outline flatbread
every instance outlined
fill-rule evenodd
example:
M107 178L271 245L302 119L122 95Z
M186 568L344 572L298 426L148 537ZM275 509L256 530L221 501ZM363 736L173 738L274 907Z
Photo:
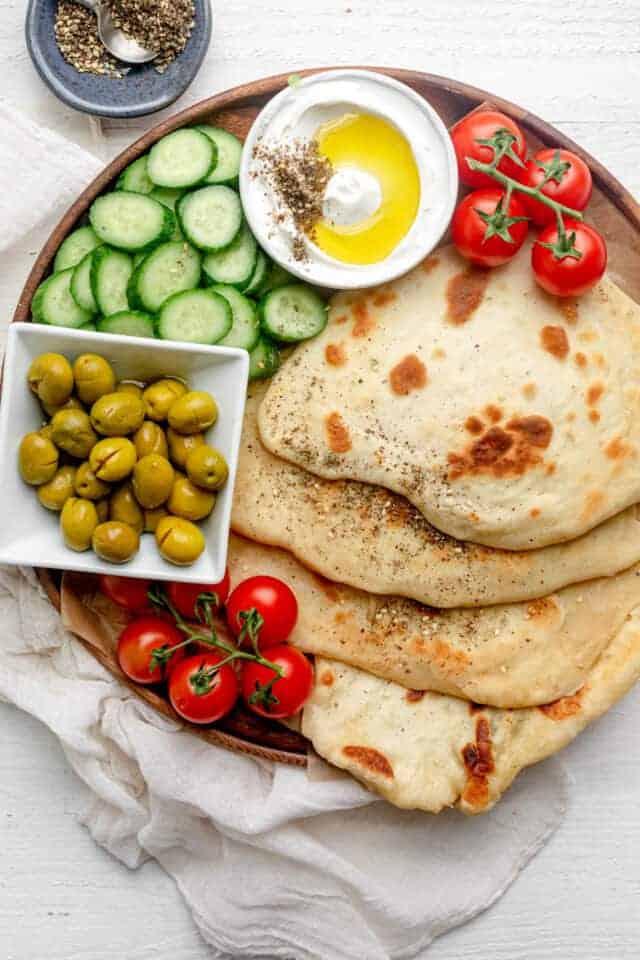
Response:
M373 593L403 596L439 607L466 607L527 600L543 596L572 583L612 575L640 561L640 513L635 505L581 537L568 543L522 552L501 551L455 540L434 529L409 501L382 488L353 481L324 480L268 452L260 440L257 428L257 412L268 385L252 385L246 406L232 514L232 527L237 533L261 543L288 549L305 565L328 578Z
M640 429L640 308L607 278L575 302L550 297L534 283L527 247L507 266L489 271L472 268L449 246L386 288L334 297L326 330L294 352L273 380L258 415L262 440L271 452L327 479L352 479L379 485L407 497L434 526L456 538L512 550L526 550L575 538L640 499L639 439Z
M231 535L228 559L232 583L260 573L275 576L289 584L297 596L300 617L290 641L303 651L345 662L409 689L436 691L499 707L520 707L542 704L573 693L583 685L592 666L640 599L640 564L619 575L569 587L553 595L530 602L474 609L436 610L402 598L380 597L329 581L312 574L289 553Z
M486 812L495 804L521 770L559 751L624 695L640 676L640 607L631 612L585 680L581 690L546 707L517 710L476 709L464 701L430 692L420 696L355 668L317 657L315 690L303 710L301 730L322 757L345 770L397 806L436 813L452 804L468 815Z

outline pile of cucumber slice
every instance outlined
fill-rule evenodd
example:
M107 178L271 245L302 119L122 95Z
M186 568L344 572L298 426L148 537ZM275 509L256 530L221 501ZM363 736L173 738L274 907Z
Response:
M243 348L249 352L251 378L268 378L279 368L281 347L318 335L327 323L326 305L318 293L273 263L259 247L244 218L237 188L242 142L226 130L206 124L169 133L121 173L114 190L97 197L89 211L89 222L68 236L57 251L52 273L36 291L31 308L35 322L110 333Z

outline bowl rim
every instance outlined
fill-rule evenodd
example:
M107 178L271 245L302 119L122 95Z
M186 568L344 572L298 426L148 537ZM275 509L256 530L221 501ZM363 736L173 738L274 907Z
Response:
M202 11L203 29L198 49L190 68L183 79L167 92L136 105L136 100L120 105L106 105L100 104L72 91L56 76L42 47L37 40L37 17L43 0L29 0L25 18L25 39L28 52L35 69L46 86L66 105L83 113L103 118L120 119L141 117L155 113L169 106L182 96L194 80L198 73L209 48L212 34L213 14L210 0L202 0Z

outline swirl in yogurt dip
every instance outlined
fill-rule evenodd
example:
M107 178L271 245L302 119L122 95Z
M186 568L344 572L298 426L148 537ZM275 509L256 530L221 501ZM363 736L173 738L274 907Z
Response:
M268 103L255 122L245 143L240 176L240 186L244 210L252 230L268 254L292 274L317 285L338 289L357 288L379 284L407 272L434 248L448 225L457 197L457 173L454 152L445 126L430 105L407 86L384 75L366 71L340 70L317 74L285 89ZM322 196L322 214L311 233L303 236L304 258L294 256L294 242L301 242L296 226L255 155L256 144L266 148L314 140L320 154L331 162L331 173Z

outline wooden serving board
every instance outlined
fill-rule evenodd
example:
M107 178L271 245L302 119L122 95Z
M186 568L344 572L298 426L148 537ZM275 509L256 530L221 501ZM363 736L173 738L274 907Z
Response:
M596 225L606 238L609 255L609 271L613 278L631 297L640 302L640 207L624 187L596 160L551 125L516 105L471 86L421 72L373 67L377 70L409 85L435 108L447 126L487 102L514 118L524 129L530 146L560 146L574 151L586 161L593 175L594 192L586 218ZM28 277L15 310L13 321L29 321L33 293L50 271L56 251L66 236L86 214L95 197L108 188L127 165L144 153L161 137L179 127L196 123L213 122L244 138L257 114L267 101L287 85L288 75L283 74L243 85L198 103L155 126L112 161L78 198L65 214L45 244ZM194 729L194 733L204 739L236 751L291 764L306 765L306 740L274 723L264 722L240 708L225 720L224 728ZM38 573L52 603L60 609L59 577L53 572L42 569ZM136 694L167 716L174 716L168 703L151 690L128 684ZM129 683L120 670L115 657L86 644L108 670L124 682ZM320 71L314 69L300 72L303 77Z

